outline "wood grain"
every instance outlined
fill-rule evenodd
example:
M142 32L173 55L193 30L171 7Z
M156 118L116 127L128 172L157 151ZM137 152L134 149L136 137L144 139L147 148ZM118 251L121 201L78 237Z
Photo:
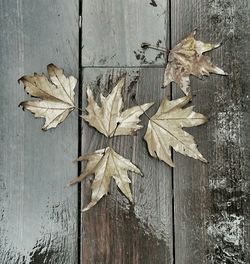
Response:
M165 65L165 53L150 49L145 50L141 49L141 43L146 42L154 45L158 44L163 47L166 47L168 21L168 12L167 1L163 0L155 1L156 5L152 5L151 1L147 0L134 1L132 0L83 0L82 25L82 66L125 66L154 65Z
M197 38L209 42L223 42L223 46L210 53L215 63L229 73L229 77L213 76L205 79L204 81L192 78L191 85L194 96L193 103L197 110L209 117L208 125L189 130L195 137L200 150L209 161L207 165L174 153L174 160L176 167L174 171L174 181L175 263L181 264L190 263L249 263L249 206L246 202L246 197L249 202L249 167L246 162L247 155L245 145L248 141L249 135L247 131L249 112L249 84L249 57L247 44L249 40L249 1L200 1L193 0L189 1L172 1L171 9L172 39L173 46L195 28L199 29ZM175 97L182 95L175 87L173 93Z
M129 204L125 197L121 195L113 183L109 195L105 197L93 208L82 214L82 231L83 235L82 244L82 263L172 263L172 186L171 169L159 161L150 157L143 139L146 130L146 126L134 136L115 137L108 142L107 139L94 129L83 123L82 148L83 154L107 146L109 143L120 154L129 159L139 167L144 174L143 178L137 175L131 175L134 204ZM161 89L163 74L163 69L96 69L84 69L83 73L84 77L83 87L85 92L86 84L90 83L97 96L102 91L106 96L120 76L126 75L126 86L124 92L124 96L125 108L137 104L154 101L156 105L147 112L152 115L158 107L161 97L167 92ZM90 201L90 193L91 179L87 179L83 185L83 204L84 206ZM147 125L147 119L144 115L142 124ZM85 96L83 102L86 107L86 100Z
M89 264L131 263L222 264L250 264L250 153L249 149L250 113L250 61L249 54L250 26L250 2L246 0L200 0L181 1L149 0L134 1L130 0L45 0L41 1L23 0L0 1L0 81L1 85L0 110L0 263L31 264L46 263L75 264L79 262ZM147 112L150 116L156 111L162 96L172 94L174 99L184 95L174 84L172 91L161 89L164 66L167 60L163 52L141 48L142 41L168 48L170 23L172 47L194 29L198 29L197 38L209 42L223 42L222 47L209 53L216 64L229 73L228 77L213 75L203 80L191 78L195 109L209 117L209 122L203 126L186 130L195 137L201 152L208 160L208 165L174 153L173 158L176 167L172 170L165 164L149 156L146 144L142 139L146 131L147 117L142 117L144 128L134 136L116 137L109 141L93 128L82 122L82 154L111 144L118 153L131 160L143 171L144 177L131 174L134 203L130 204L112 182L110 193L93 208L81 216L81 249L77 241L78 222L77 187L65 188L66 184L77 174L77 165L72 163L78 152L78 129L77 112L73 112L57 129L41 132L42 121L17 107L20 102L28 98L17 80L21 75L45 72L47 64L53 63L64 68L67 75L71 74L77 77L81 67L90 67L82 69L83 107L86 106L86 84L90 83L96 96L102 91L106 96L120 77L126 75L124 95L126 107L147 102L154 101L155 105ZM91 176L82 185L82 207L90 201ZM79 36L79 1L82 5L82 32ZM78 42L82 34L82 56L79 64ZM77 258L80 249L82 259Z
M33 115L18 108L18 104L26 98L23 87L16 82L24 74L31 74L35 71L39 73L46 72L46 64L53 63L64 68L67 75L71 74L78 77L78 0L35 1L29 0L0 1L0 56L1 60L0 71L1 94L0 99L0 145L0 201L1 205L0 222L0 263L7 264L18 263L61 263L70 264L77 263L77 189L65 189L66 184L77 174L77 166L71 162L77 155L78 134L77 125L77 117L76 113L71 113L64 123L54 130L42 133L41 128L43 120L35 119Z

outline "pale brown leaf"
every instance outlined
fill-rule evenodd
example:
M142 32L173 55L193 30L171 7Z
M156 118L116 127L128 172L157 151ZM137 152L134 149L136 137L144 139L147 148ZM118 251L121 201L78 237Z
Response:
M92 126L107 137L111 137L121 135L131 135L143 126L137 124L140 122L139 117L149 108L154 104L152 103L146 103L142 105L132 107L122 112L124 106L122 96L122 89L124 86L124 78L122 78L113 89L111 93L107 97L101 96L101 106L99 106L95 100L92 92L89 86L87 89L88 105L86 109L88 114L83 116L84 120L88 122Z
M77 79L72 76L66 77L63 72L63 70L52 64L49 64L47 67L48 73L50 80L43 74L42 75L36 74L36 73L32 76L25 75L18 80L24 84L24 88L27 93L34 97L41 98L37 100L25 101L20 103L24 110L26 109L34 113L35 117L41 117L45 118L45 123L42 129L45 130L56 127L59 123L63 122L70 112L75 108L74 101L74 89L76 85Z
M213 64L208 56L202 55L203 53L211 50L216 48L220 46L220 44L215 44L205 43L194 39L195 32L194 32L184 39L171 50L168 57L168 63L165 71L164 78L164 86L167 86L169 83L174 82L179 86L186 95L188 95L191 93L190 88L190 74L200 78L204 75L208 76L210 72L223 75L228 75L223 70Z
M158 110L154 116L150 118L145 136L144 137L148 145L148 149L151 156L158 158L166 163L171 166L174 166L171 157L171 146L176 151L184 155L206 162L206 160L201 154L198 150L195 142L193 137L181 128L186 127L192 127L200 125L206 122L207 118L203 115L199 113L193 112L193 106L185 108L181 108L188 103L191 97L190 96L186 96L175 100L169 101L167 97L163 99L160 106Z
M116 183L123 194L132 202L132 196L129 184L131 183L127 173L129 171L139 174L141 174L140 170L132 163L117 153L111 148L107 146L107 148L95 151L94 153L83 156L78 158L78 162L79 161L87 160L87 164L84 170L81 175L70 182L70 186L83 180L87 176L92 174L96 175L92 184L92 193L91 202L82 210L84 211L88 210L96 204L102 197L108 193L110 183L112 176Z

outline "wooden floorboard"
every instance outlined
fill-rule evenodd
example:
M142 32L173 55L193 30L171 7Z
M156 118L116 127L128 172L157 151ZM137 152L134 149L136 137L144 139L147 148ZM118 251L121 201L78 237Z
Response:
M223 46L210 53L215 63L229 73L228 77L218 76L211 76L203 81L192 78L191 85L194 96L193 103L197 110L209 117L209 122L202 127L188 130L195 136L200 150L209 161L208 165L182 156L174 153L174 161L176 166L174 170L175 252L175 263L181 264L192 263L249 263L249 201L249 184L249 166L246 161L246 145L249 134L247 130L249 115L249 100L247 96L249 92L249 56L248 52L249 30L249 1L193 1L172 1L171 9L172 45L174 45L194 29L198 30L197 38L209 42L223 42ZM174 88L173 93L175 97L183 95L180 91Z
M130 136L116 137L108 143L107 139L94 129L83 123L82 146L82 152L87 153L106 146L110 144L118 153L131 160L139 167L144 174L143 178L137 175L131 175L134 204L130 204L124 196L117 190L117 186L113 183L109 195L104 198L93 208L82 214L82 233L84 234L82 240L82 263L156 263L172 263L172 186L171 169L161 162L149 156L145 141L142 140L145 133L146 127L139 131L135 136ZM98 69L84 69L83 74L84 78L83 87L84 106L86 106L85 88L89 82L96 95L103 91L106 96L121 75L126 74L126 86L124 90L124 96L125 108L135 105L134 96L139 104L153 101L157 104L147 113L152 114L157 108L161 98L166 92L161 87L163 76L163 69ZM91 180L87 179L83 185L83 207L90 201L90 190ZM142 124L146 126L148 120L144 115Z
M99 263L152 264L245 264L250 263L250 153L249 149L250 113L250 59L249 55L250 25L250 2L246 0L188 0L137 0L45 0L41 1L23 0L0 1L0 83L1 87L0 112L0 264L56 264L95 264ZM45 132L41 131L43 121L17 107L20 102L29 98L17 81L22 75L46 72L46 64L53 63L65 69L66 75L78 76L80 67L82 97L82 108L86 107L86 85L90 84L96 96L103 92L106 96L120 77L126 75L124 94L125 108L140 103L155 101L155 105L148 112L149 116L155 112L162 97L166 95L176 98L184 95L176 86L161 89L166 58L163 51L140 48L143 42L165 48L176 44L196 27L197 38L209 42L223 42L223 46L209 53L215 63L230 74L226 76L211 76L202 80L191 77L194 109L208 116L209 122L203 126L186 130L194 136L200 150L210 163L205 164L173 152L175 166L173 170L162 162L149 156L144 138L148 117L142 116L143 129L133 136L116 137L109 141L92 127L82 121L81 141L78 132L78 115L76 110L58 128ZM93 208L81 214L78 205L84 206L90 201L92 177L87 178L81 186L81 197L78 197L77 187L66 188L67 182L77 175L77 165L72 163L78 153L80 142L82 155L110 144L120 154L129 159L141 169L145 177L130 174L134 204L130 203L118 190L113 181L108 195ZM79 35L79 22L83 28Z
M1 88L0 105L0 142L1 146L0 167L0 263L7 264L23 264L54 263L77 264L77 190L73 188L69 189L65 188L70 179L77 175L77 166L71 162L77 155L78 136L77 123L77 114L73 113L60 125L56 129L45 132L41 131L43 120L34 118L31 113L22 111L17 104L30 97L25 95L23 87L16 82L24 74L29 74L46 72L46 64L53 63L64 68L67 75L71 74L78 77L78 0L37 1L27 0L0 1L0 28L1 33L0 56L1 60L0 71L0 84Z
M102 1L96 0L83 0L82 27L83 31L82 38L82 49L83 47L82 65L87 67L92 66L124 66L155 65L165 65L165 59L164 53L151 49L145 50L141 49L141 43L146 42L154 45L158 44L165 48L168 34L167 30L168 24L168 8L166 0L151 1L147 0L134 1L118 0L106 0ZM155 1L155 5L151 4Z

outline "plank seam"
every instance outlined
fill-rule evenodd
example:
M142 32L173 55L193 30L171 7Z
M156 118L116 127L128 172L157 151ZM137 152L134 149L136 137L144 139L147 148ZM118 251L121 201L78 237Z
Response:
M172 195L172 243L173 247L172 251L173 255L173 259L172 263L175 264L175 202L174 178L174 169L175 168L171 167L171 171ZM171 0L168 0L169 8L169 23L168 21L169 41L168 45L169 47L169 51L171 50L172 46L172 25L171 21L172 17L171 11ZM170 84L170 100L174 99L173 98L173 87L171 82ZM174 162L174 156L173 149L171 149L171 158ZM167 62L167 57L166 60Z
M82 9L82 0L79 0L79 31L78 38L79 36L78 47L78 66L79 70L78 77L79 81L78 85L79 89L78 98L78 108L79 106L78 113L78 156L80 156L82 151L82 118L79 116L82 114L80 109L82 108L82 85L83 79L82 62ZM78 183L77 191L78 191L77 199L78 199L77 213L78 217L77 222L77 228L78 232L77 244L78 264L81 264L81 201L82 197L81 193L82 189L81 187L81 183ZM82 169L81 162L78 162L78 165L77 170L79 176L80 174Z

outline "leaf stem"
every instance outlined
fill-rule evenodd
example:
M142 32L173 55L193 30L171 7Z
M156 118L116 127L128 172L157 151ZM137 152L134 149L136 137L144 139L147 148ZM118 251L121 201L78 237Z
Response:
M82 112L85 112L86 110L81 108L75 107L77 109Z
M150 49L148 48L156 50L161 51L168 54L170 51L169 49L162 47L158 47L160 46L153 45L149 43L144 42L141 44L141 48L144 49Z
M132 100L135 101L136 105L140 108L143 113L148 119L149 121L151 119L147 113L145 113L147 112L143 110L141 106L142 105L139 105L135 97L134 96Z
M115 136L116 131L118 127L120 124L119 122L118 122L114 130L111 134L112 135L109 135L107 139L107 143L106 146L107 144L110 149L113 142L113 139Z

